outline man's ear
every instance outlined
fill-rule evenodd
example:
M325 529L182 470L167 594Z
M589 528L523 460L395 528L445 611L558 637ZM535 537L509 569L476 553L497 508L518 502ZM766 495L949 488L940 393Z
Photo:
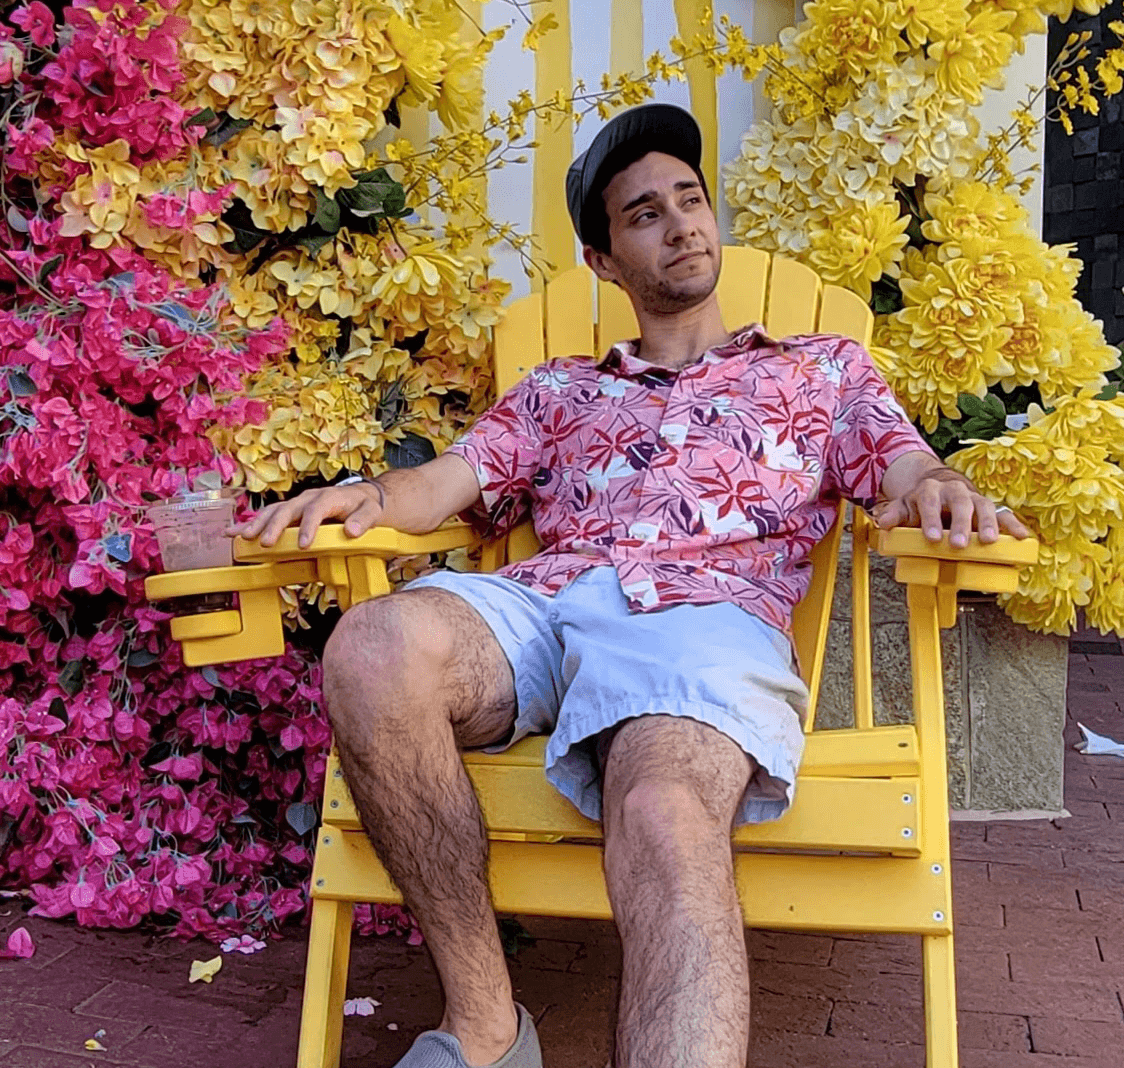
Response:
M611 257L589 245L584 245L583 250L583 258L585 262L601 280L615 283L619 285L616 269Z

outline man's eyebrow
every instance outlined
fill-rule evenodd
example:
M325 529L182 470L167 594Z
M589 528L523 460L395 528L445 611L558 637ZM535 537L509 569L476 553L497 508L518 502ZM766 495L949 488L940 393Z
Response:
M657 199L658 195L656 191L650 190L643 193L625 205L620 209L622 213L626 213L639 206L644 203ZM684 179L674 184L674 190L678 192L693 188L702 188L696 179Z

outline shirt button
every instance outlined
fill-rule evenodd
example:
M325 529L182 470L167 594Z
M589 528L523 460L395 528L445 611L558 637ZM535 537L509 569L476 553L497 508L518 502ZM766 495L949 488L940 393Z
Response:
M677 479L672 479L672 486L676 488L681 488L681 482Z

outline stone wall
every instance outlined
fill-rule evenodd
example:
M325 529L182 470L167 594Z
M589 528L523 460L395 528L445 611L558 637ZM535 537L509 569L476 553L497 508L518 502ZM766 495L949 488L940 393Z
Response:
M1067 638L1034 634L1009 619L988 596L962 599L957 625L942 632L942 662L948 742L949 800L953 809L1004 812L1061 812L1063 805L1063 743L1068 647ZM871 558L871 589L874 717L877 725L912 721L911 671L905 590L893 577L894 561L873 554ZM853 703L850 548L846 545L841 555L816 726L828 729L853 726Z
M1104 103L1098 116L1074 112L1074 136L1067 135L1059 123L1047 123L1045 139L1045 184L1043 238L1050 244L1076 242L1079 256L1085 265L1076 293L1085 308L1104 323L1105 336L1115 345L1124 342L1124 234L1124 181L1122 177L1122 154L1124 150L1124 127L1120 95ZM1089 46L1096 55L1103 44L1113 45L1118 40L1108 28L1108 21L1124 18L1121 0L1115 0L1097 16L1084 16L1076 11L1064 25L1051 18L1048 40L1048 63L1053 61L1069 34L1088 30L1094 34Z

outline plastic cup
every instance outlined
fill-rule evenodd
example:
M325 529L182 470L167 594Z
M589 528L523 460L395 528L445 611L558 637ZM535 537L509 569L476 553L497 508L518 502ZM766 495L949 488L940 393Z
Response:
M233 564L232 541L224 532L233 520L234 498L230 491L189 492L182 496L165 500L150 507L148 513L156 534L164 571L169 572L228 566Z

